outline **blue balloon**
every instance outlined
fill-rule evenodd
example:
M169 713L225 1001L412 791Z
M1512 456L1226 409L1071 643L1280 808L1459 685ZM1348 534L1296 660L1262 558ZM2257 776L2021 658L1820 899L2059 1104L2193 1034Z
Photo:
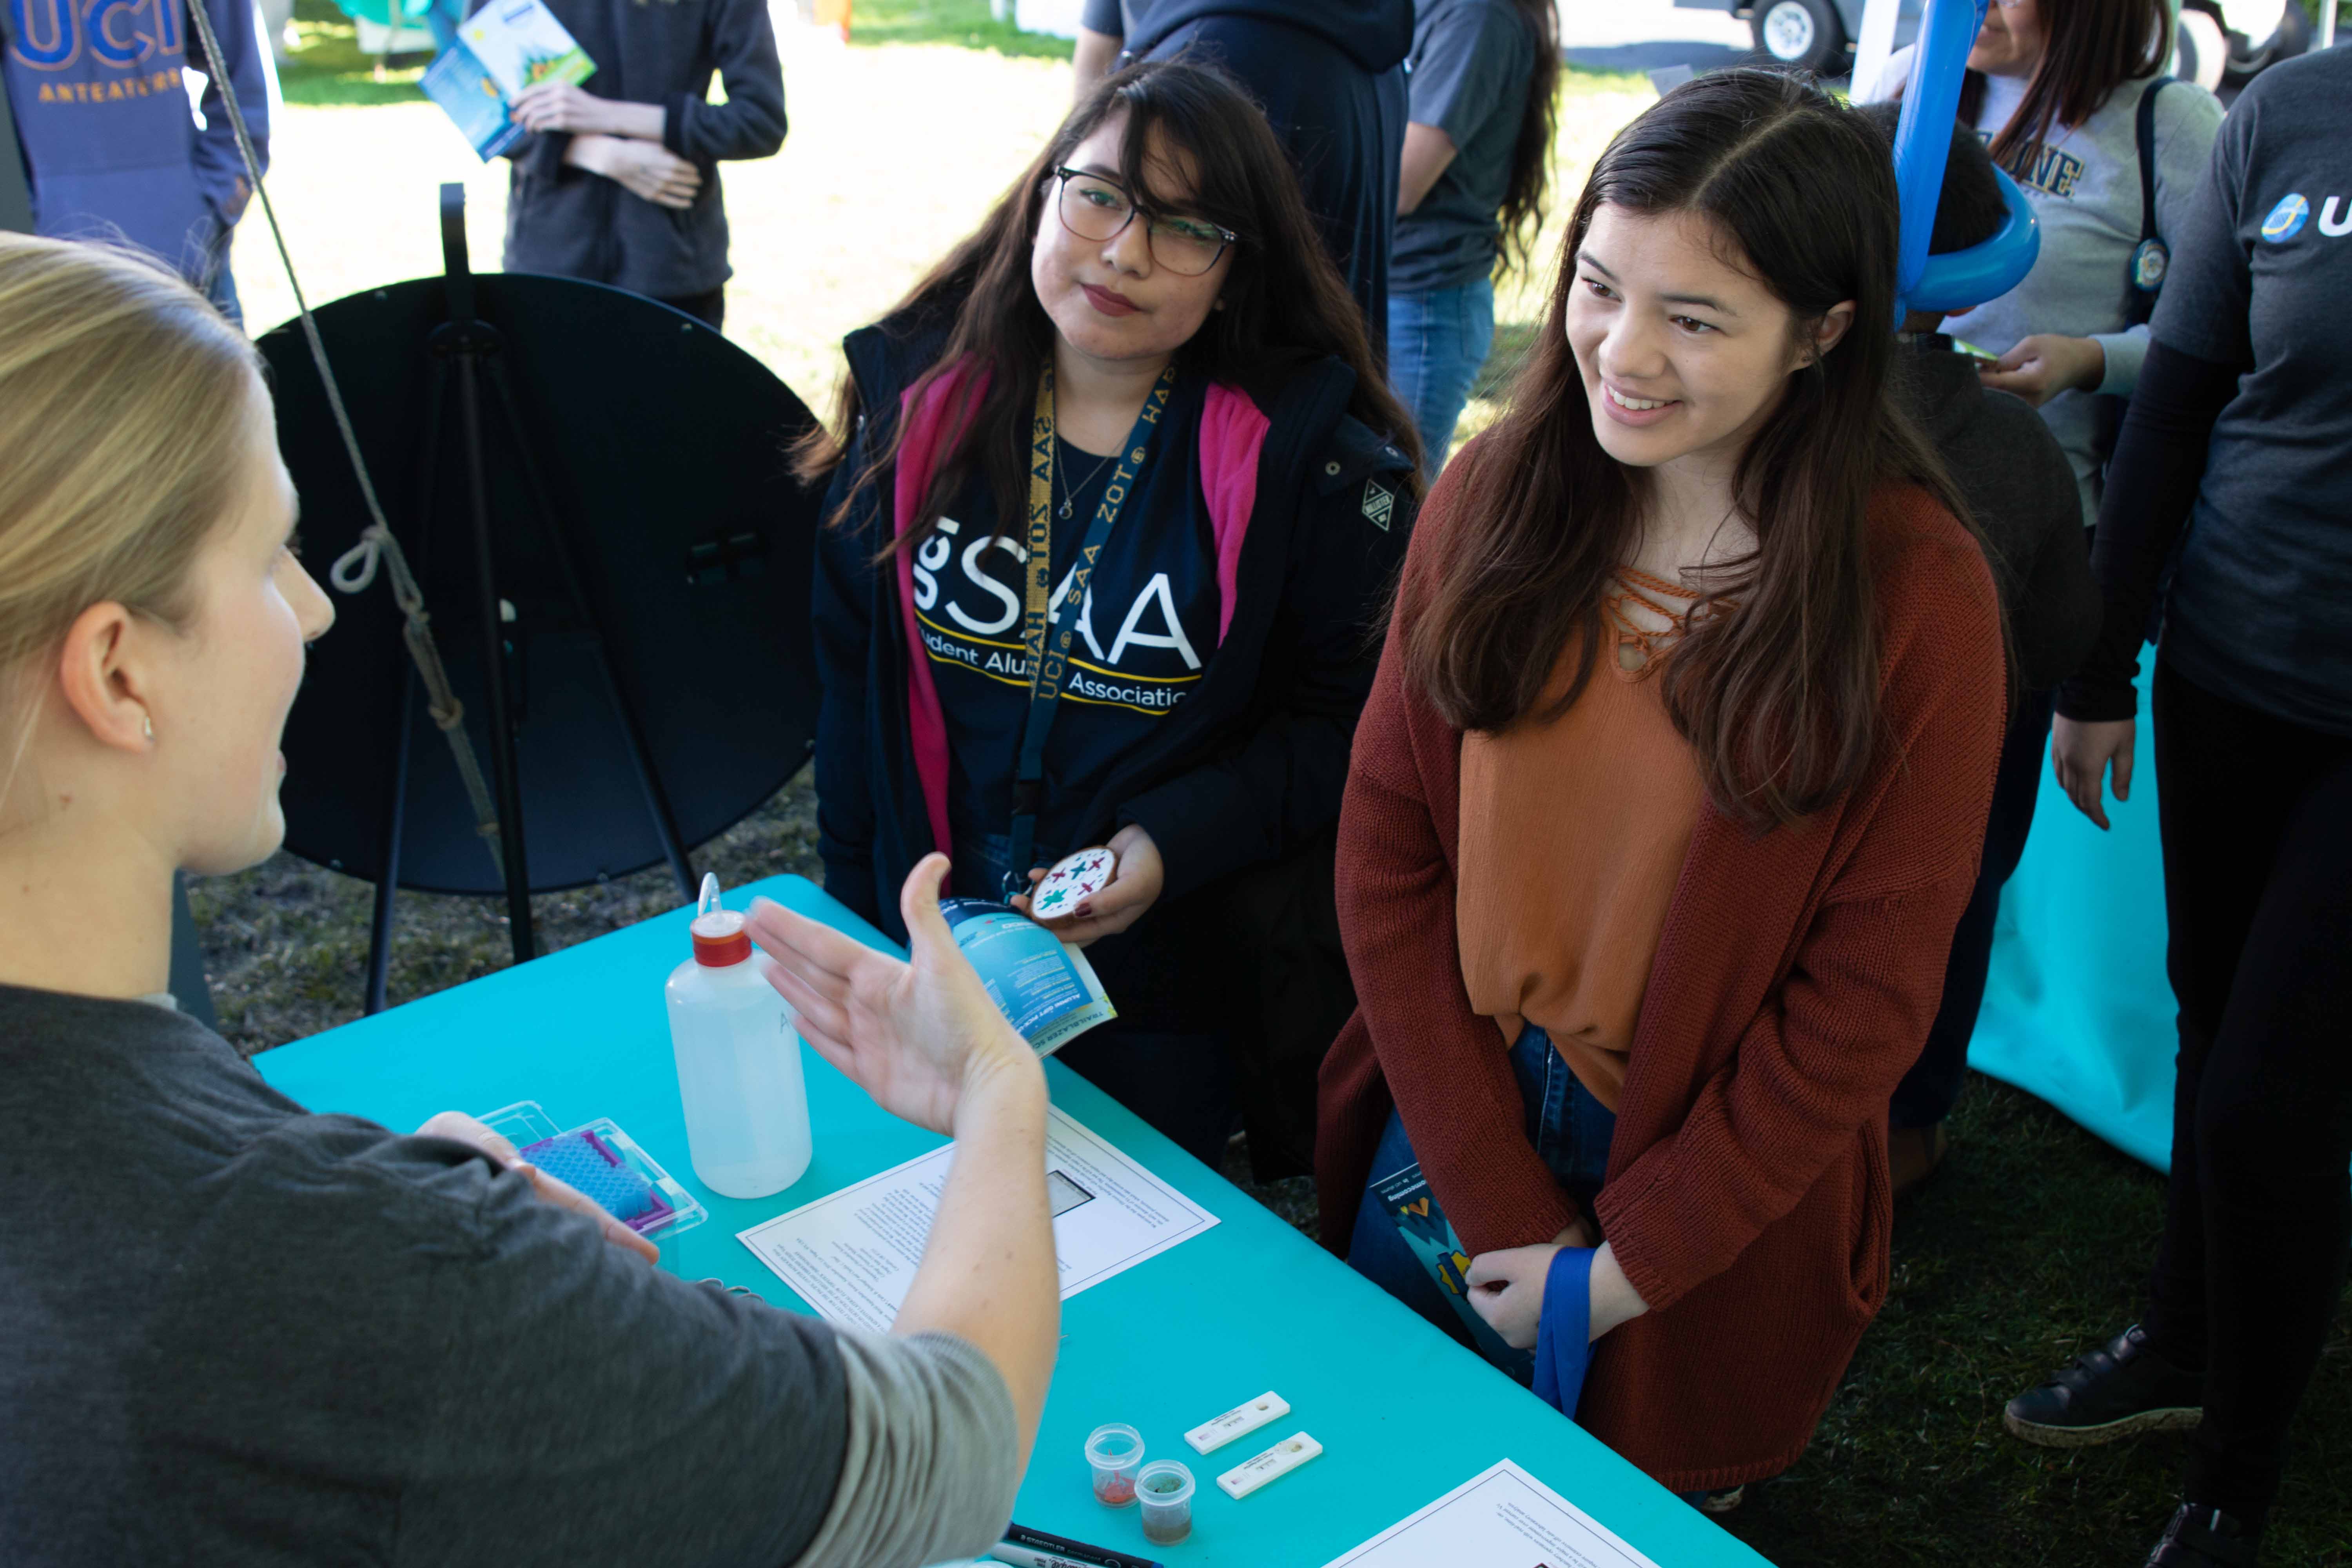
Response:
M2000 229L1984 242L1968 249L1927 258L1923 272L1898 305L1898 317L1914 310L1953 315L2005 295L2023 279L2039 254L2038 219L2021 189L2005 170L1994 168L2009 216Z
M1981 24L1989 0L1927 0L1893 144L1900 208L1895 325L1914 310L1952 314L2004 295L2024 279L2039 254L2039 224L2021 191L2005 171L1996 170L2010 216L1992 237L1969 249L1930 257L1927 250L1943 183L1968 57Z

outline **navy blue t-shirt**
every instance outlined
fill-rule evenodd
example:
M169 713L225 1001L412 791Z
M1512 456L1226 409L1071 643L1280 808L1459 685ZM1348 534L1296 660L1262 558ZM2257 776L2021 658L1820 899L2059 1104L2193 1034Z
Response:
M1206 384L1181 379L1089 583L1072 640L1070 670L1044 754L1045 797L1037 826L1036 854L1044 864L1082 846L1066 842L1080 814L1123 756L1144 742L1200 682L1215 650L1221 608L1213 532L1196 455ZM961 504L918 551L913 569L915 607L942 709L951 758L948 805L961 891L994 894L970 872L983 838L1009 833L1013 777L1029 703L1030 670L1022 641L1025 517L998 533L996 509L985 479L976 475ZM1066 599L1070 569L1116 465L1056 439L1052 548L1055 609ZM1067 520L1058 514L1064 498L1073 501Z

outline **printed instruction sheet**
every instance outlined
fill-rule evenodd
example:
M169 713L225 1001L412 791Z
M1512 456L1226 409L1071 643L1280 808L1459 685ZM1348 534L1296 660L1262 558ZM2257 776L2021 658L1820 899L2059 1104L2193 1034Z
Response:
M1653 1559L1637 1551L1507 1458L1329 1564L1326 1568L1456 1568L1472 1563L1486 1568L1659 1568Z
M953 1145L948 1145L740 1233L738 1237L824 1319L887 1332L913 1279L950 1167ZM1047 1185L1064 1300L1211 1228L1219 1221L1057 1108L1050 1107L1046 1134Z

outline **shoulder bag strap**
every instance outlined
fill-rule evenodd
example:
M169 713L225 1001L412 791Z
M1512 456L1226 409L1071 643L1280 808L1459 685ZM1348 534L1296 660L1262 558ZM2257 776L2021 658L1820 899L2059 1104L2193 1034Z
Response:
M2131 258L2131 273L2126 299L2126 327L2136 326L2149 321L2168 262L2168 251L2158 233L2155 184L2157 153L2155 145L2154 113L2158 93L2172 79L2160 76L2147 85L2138 101L2136 117L2136 137L2142 204L2142 220L2139 238Z

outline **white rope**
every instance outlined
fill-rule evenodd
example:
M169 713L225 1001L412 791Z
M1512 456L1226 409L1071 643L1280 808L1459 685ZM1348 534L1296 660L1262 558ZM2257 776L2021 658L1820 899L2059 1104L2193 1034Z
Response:
M465 709L455 694L431 634L421 590L385 518L312 314L297 278L226 61L203 0L187 0L187 9L201 37L214 83L219 88L249 180L259 201L297 304L301 326L371 519L356 544L335 562L328 574L332 585L347 595L357 595L373 584L380 562L389 567L391 591L405 619L404 639L428 695L428 711L446 738L477 818L477 830L503 878L498 813L463 722ZM491 668L485 679L499 679L499 671ZM394 877L394 868L386 866L380 875Z

